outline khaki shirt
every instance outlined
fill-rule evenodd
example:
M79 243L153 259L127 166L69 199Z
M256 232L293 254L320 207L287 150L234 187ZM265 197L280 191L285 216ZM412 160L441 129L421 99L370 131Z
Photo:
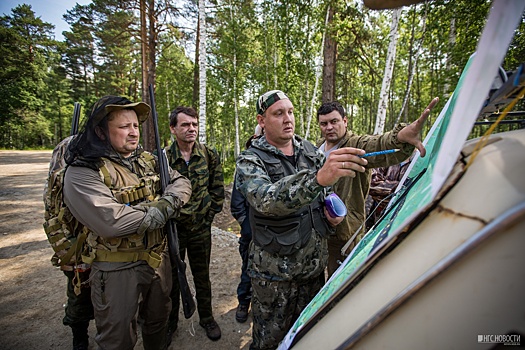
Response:
M365 221L365 202L370 188L371 170L373 168L389 166L399 163L408 158L412 153L414 149L413 145L397 141L397 133L406 125L400 124L391 131L381 135L364 135L360 136L348 130L340 144L340 148L345 147L351 147L364 149L367 153L390 149L398 148L402 150L395 153L367 158L368 164L364 173L356 173L356 177L343 177L339 179L333 187L334 192L344 201L348 211L347 215L342 222L336 228L336 235L329 238L347 241ZM364 226L349 249L350 251L356 243L363 237L366 232ZM324 139L317 143L319 147L324 141Z
M86 167L70 166L66 172L64 183L64 200L74 216L82 223L98 235L105 238L123 237L136 233L145 215L145 211L118 202L108 187L104 184L99 172ZM191 186L188 180L174 171L170 180L178 185L170 187L170 193L180 198L184 204L188 202L191 192Z

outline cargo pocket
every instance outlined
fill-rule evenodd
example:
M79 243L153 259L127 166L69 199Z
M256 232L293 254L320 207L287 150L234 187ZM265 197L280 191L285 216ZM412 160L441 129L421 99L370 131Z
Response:
M290 216L284 218L276 217L274 218L262 217L255 215L255 232L253 232L253 242L269 253L283 255L289 255L297 251L307 243L311 233L311 227L309 217L306 212L298 215Z

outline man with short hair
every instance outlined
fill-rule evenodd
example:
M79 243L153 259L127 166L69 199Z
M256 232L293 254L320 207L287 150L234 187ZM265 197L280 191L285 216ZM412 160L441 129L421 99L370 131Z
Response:
M198 115L193 108L180 106L170 113L170 131L175 136L175 140L166 152L170 166L191 180L192 190L192 195L189 201L182 207L180 215L176 220L177 225L181 258L184 259L187 253L195 287L198 313L200 320L199 324L204 328L209 339L215 341L221 338L221 329L213 317L212 306L212 296L209 266L211 254L211 227L215 215L221 211L225 197L222 167L218 153L213 149L198 142ZM172 304L168 327L168 345L170 344L173 334L177 327L180 301L180 288L177 276L177 268L173 266L172 275L172 281L173 285L171 293Z
M355 148L342 148L333 152L327 159L309 142L295 135L294 107L287 95L279 90L271 90L258 97L256 106L258 123L264 130L264 134L253 141L251 147L240 154L237 160L236 177L236 187L250 205L249 216L252 233L252 242L250 246L248 272L251 278L253 291L252 297L253 339L250 349L275 349L303 310L324 284L324 271L328 257L326 237L334 232L334 227L344 218L329 216L324 206L324 196L331 185L344 176L352 177L365 170L366 160L358 156L365 152Z
M323 138L318 144L319 148L326 156L338 149L345 147L353 147L363 149L368 153L390 149L400 149L399 152L369 157L365 172L359 173L354 177L345 177L338 180L333 187L334 192L342 199L346 206L348 213L341 224L336 227L336 235L329 237L328 242L329 257L328 262L328 276L332 275L345 258L341 250L360 228L359 234L349 246L347 251L350 251L366 232L364 227L365 217L365 200L368 194L370 185L371 169L397 164L408 158L416 147L424 158L426 151L421 140L421 131L432 109L439 100L436 96L418 119L409 125L399 124L392 131L379 135L359 135L347 130L347 118L343 106L335 101L322 104L317 112L317 118Z
M166 325L170 309L169 287L171 283L171 266L167 251L167 241L163 228L167 221L177 216L181 207L190 199L191 187L189 180L170 169L170 183L160 197L160 184L156 157L139 147L140 134L139 127L150 115L150 107L143 102L133 103L126 98L118 96L105 96L96 102L82 131L69 143L65 158L67 165L63 185L64 202L76 219L88 229L86 248L82 255L82 261L91 264L90 280L92 301L97 332L95 339L100 349L133 349L137 341L137 325L141 326L144 349L150 350L165 349Z

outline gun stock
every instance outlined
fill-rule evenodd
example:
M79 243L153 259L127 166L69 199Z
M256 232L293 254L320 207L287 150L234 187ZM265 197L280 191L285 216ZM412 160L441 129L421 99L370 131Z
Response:
M196 309L195 302L186 277L186 264L181 258L179 252L179 246L175 222L170 219L165 226L165 228L168 240L168 246L170 255L170 259L172 266L176 265L179 284L180 288L184 314L187 319L192 316ZM158 118L155 105L154 93L152 84L149 85L149 91L152 113L153 122L158 160L160 172L162 194L164 192L169 182L169 171L166 157L164 156L160 141L160 137L158 127Z

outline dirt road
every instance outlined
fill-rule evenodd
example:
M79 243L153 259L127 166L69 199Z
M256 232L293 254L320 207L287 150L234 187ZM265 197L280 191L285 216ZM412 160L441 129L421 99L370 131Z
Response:
M42 194L51 151L0 151L0 349L5 350L16 349L20 350L37 349L71 349L72 339L69 327L62 326L62 321L66 299L65 292L66 277L49 262L52 252L42 228L43 210ZM236 289L239 279L241 262L238 252L237 237L233 234L214 227L212 239L213 244L211 270L214 315L222 330L222 338L216 342L209 341L199 324L197 314L188 320L182 315L170 349L228 350L233 349L248 349L251 338L251 318L244 324L237 323L234 318L237 303L236 296ZM93 338L96 332L93 321L90 326L90 349L97 349ZM220 224L230 220L226 211L216 219ZM135 349L142 349L141 338Z

